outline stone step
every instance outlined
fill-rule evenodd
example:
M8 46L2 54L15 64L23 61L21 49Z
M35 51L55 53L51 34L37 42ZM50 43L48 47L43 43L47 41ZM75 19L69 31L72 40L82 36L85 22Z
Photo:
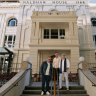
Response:
M41 90L41 87L31 86L27 86L26 85L25 90ZM84 87L82 86L70 86L70 90L84 90ZM62 90L66 90L66 86L65 88L64 86ZM50 87L50 89L51 89L51 88ZM52 87L52 89L53 89L53 88Z
M59 93L62 94L87 94L85 90L70 90L68 91L64 90L60 90ZM24 89L23 94L33 94L36 95L34 94L38 95L41 94L41 90L25 90Z
M58 96L88 96L90 95L84 94L61 94ZM37 95L31 94L33 95L27 94L23 94L20 96L40 96L42 95ZM44 96L46 96L45 94ZM52 96L54 96L53 94ZM57 95L56 94L56 96L57 96Z

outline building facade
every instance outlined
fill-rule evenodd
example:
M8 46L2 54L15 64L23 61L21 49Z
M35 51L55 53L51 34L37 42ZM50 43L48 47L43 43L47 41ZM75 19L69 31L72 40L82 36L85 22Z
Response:
M90 4L90 13L91 17L92 27L93 39L95 47L95 50L96 48L96 4ZM96 53L96 49L95 51L95 53ZM95 54L95 59L96 57L96 56Z
M92 24L96 25L96 14L96 4L89 4L89 0L21 0L13 2L14 1L8 0L5 2L6 1L2 0L1 0L0 5L0 21L1 19L0 26L0 47L6 46L7 47L14 51L14 57L12 67L12 71L20 71L21 63L23 61L30 58L30 62L32 63L32 69L33 73L39 73L40 71L40 66L43 60L44 61L49 56L53 56L58 51L60 56L62 53L66 53L67 57L70 61L71 62L71 66L70 71L75 73L77 71L79 59L80 56L83 56L88 63L94 63L95 61L95 49L94 42L96 41L95 37L96 33L95 26ZM94 21L95 23L92 22Z

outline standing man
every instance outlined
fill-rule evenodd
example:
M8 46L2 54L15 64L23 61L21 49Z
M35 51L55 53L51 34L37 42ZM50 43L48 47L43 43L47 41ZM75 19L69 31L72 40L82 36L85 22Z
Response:
M55 58L53 60L53 68L55 69L53 69L55 72L55 78L59 83L59 67L60 57L58 56L58 52L55 53Z
M66 84L66 89L69 90L69 86L68 73L70 67L70 63L68 59L66 57L66 53L65 55L63 52L62 57L59 63L59 73L60 71L59 80L59 90L63 89L62 88L62 76L64 75L65 76Z
M50 95L49 90L49 84L51 79L52 69L52 63L49 61L51 61L51 57L48 57L46 61L42 63L41 67L42 81L42 90L41 95L44 95L45 89L45 82L46 84L46 94L49 95Z

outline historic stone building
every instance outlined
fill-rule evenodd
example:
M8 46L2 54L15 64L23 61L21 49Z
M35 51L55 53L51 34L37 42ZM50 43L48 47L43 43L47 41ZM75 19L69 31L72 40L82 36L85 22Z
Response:
M92 25L92 29L93 37L95 48L96 48L96 4L91 4L89 5L90 7L90 12ZM96 54L96 49L95 51ZM96 58L96 57L95 56L95 58Z
M85 57L85 60L89 63L94 63L95 61L95 49L94 45L93 38L94 36L95 40L94 38L95 42L96 40L95 36L96 34L96 4L89 4L89 0L17 0L13 2L12 0L4 0L0 0L0 29L0 47L6 46L12 50L13 50L14 54L14 58L12 66L12 71L18 71L20 70L21 62L30 58L30 60L32 63L32 69L33 73L39 73L41 63L45 60L47 56L53 56L57 50L61 56L61 53L66 53L71 63L71 67L70 71L72 72L76 72L78 67L79 57L81 56ZM94 20L94 29L92 25ZM93 36L92 35L92 29L94 30L93 32Z

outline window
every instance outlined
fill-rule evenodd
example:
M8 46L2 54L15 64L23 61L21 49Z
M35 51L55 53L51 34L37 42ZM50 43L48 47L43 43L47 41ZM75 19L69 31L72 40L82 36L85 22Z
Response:
M65 35L65 30L64 29L60 29L60 39L64 39Z
M49 37L49 29L44 29L44 39L48 39Z
M14 46L16 36L14 35L6 35L5 38L4 42L4 46L11 48L15 47Z
M95 26L96 26L96 18L91 18L92 25Z
M84 0L83 3L84 4L85 4Z
M44 39L65 39L65 29L44 29Z
M58 39L58 29L51 29L51 39Z
M17 26L17 19L13 18L8 21L8 26Z
M95 46L96 48L96 34L95 36L94 34L93 39Z

